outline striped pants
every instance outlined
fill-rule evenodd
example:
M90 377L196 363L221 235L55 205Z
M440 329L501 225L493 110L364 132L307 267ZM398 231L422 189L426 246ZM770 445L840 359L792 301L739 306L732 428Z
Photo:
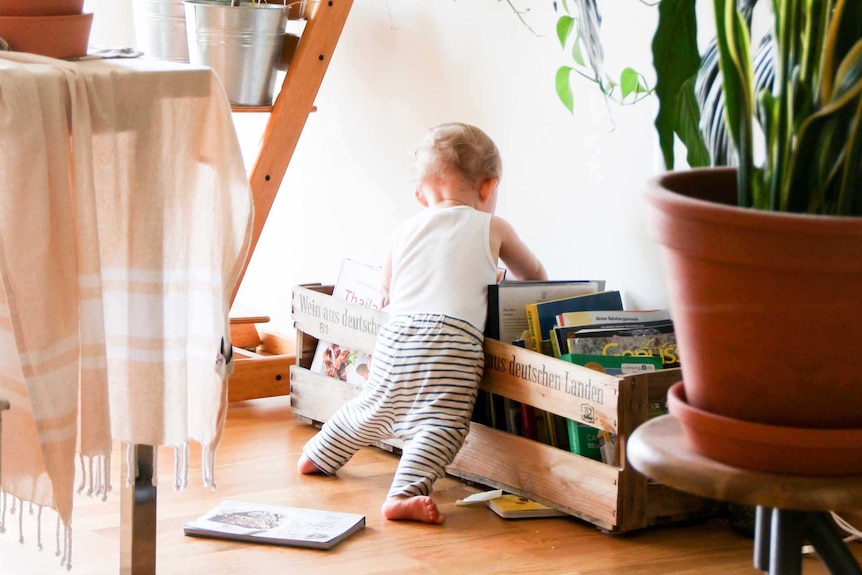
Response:
M361 394L344 405L303 448L304 455L325 473L332 475L361 448L385 439L398 438L406 442L388 497L426 495L430 494L433 483L444 475L446 466L453 460L466 437L484 363L482 333L467 322L438 314L397 315L379 332L371 363L370 377Z

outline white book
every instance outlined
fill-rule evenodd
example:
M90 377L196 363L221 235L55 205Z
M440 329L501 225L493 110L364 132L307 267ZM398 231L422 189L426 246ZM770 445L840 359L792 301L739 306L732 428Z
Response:
M504 281L488 287L488 315L485 328L485 336L507 343L520 339L522 334L528 329L526 310L528 304L604 291L605 287L605 280L551 280L549 281Z
M358 262L350 259L345 259L333 289L332 297L374 309L380 309L383 297L381 267ZM368 354L357 350L352 350L334 343L320 340L310 366L310 371L323 374L361 387L368 378L370 366L370 358Z
M343 540L365 527L365 516L351 513L281 506L237 501L225 500L200 517L184 524L184 535L257 543L320 549L330 549Z

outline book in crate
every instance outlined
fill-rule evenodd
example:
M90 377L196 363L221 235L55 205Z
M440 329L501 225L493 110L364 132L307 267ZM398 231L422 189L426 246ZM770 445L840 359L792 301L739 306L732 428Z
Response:
M380 267L363 263L350 259L344 259L340 271L332 292L333 297L346 300L351 303L374 309L380 309L383 297L382 286L382 272ZM320 373L360 386L369 378L370 355L366 352L344 346L336 342L319 340L310 368L314 372ZM341 320L336 311L332 311L332 321L337 322Z

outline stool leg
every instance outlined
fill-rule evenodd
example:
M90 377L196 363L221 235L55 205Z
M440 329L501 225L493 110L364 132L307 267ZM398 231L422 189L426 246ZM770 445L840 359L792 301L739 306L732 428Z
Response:
M807 514L806 534L823 562L832 574L839 575L862 575L862 570L855 558L842 539L830 514L823 512L812 512Z
M806 514L802 512L778 509L773 509L772 513L769 575L801 575L802 561L802 548Z
M755 568L765 572L769 570L770 544L770 531L771 509L761 506L757 506L755 512L754 566Z

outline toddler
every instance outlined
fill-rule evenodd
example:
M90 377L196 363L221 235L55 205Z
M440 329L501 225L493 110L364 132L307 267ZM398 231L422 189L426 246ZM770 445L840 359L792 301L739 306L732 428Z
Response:
M299 473L336 473L360 448L393 437L405 440L402 455L382 512L387 519L442 524L446 519L430 496L433 483L444 475L446 466L453 460L466 437L484 363L483 334L487 310L487 285L496 283L498 260L502 261L516 280L547 280L544 266L518 236L510 224L494 215L502 163L495 143L479 128L457 122L434 127L411 152L419 178L413 195L425 209L402 224L395 232L383 270L384 292L390 321L378 333L369 379L359 396L345 404L304 447L298 463Z

